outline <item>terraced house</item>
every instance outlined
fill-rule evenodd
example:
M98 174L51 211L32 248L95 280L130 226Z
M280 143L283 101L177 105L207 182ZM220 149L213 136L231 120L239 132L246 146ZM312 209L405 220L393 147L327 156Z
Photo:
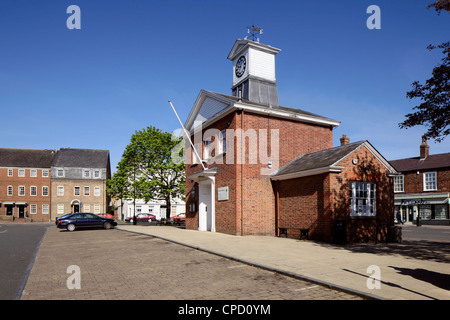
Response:
M110 166L109 151L105 150L77 149L72 149L64 148L59 150L53 162L51 170L52 212L52 220L61 215L71 212L83 212L102 213L107 212L109 201L106 191L106 180L111 177Z
M91 212L98 213L107 212L109 205L109 199L106 193L106 180L110 178L109 150L76 149L44 150L0 148L0 219L11 221L37 221L41 222L54 221L57 216L72 212Z
M51 183L50 173L51 167L56 151L51 150L12 149L6 148L0 148L0 219L10 221L16 220L21 221L32 220L41 222L50 220L51 193L50 189Z

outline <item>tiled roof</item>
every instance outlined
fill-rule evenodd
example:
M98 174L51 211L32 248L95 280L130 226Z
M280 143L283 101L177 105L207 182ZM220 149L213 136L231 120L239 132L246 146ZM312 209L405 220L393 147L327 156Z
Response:
M70 167L93 168L107 168L108 164L109 156L109 150L81 149L62 148L59 151L53 163L53 167Z
M313 153L307 154L302 155L279 169L277 173L273 177L305 171L328 167L333 165L340 160L355 150L367 141L360 141L324 150Z
M301 109L281 106L273 106L271 107L258 104L242 99L242 102L260 108L258 109L267 110L278 110L287 112L300 115L307 116L320 120L331 121L336 121L336 120L318 115ZM220 93L219 93L208 91L214 94L219 95L228 99L238 102L240 100L237 97Z
M425 159L421 160L420 157L416 157L403 159L389 161L392 166L399 172L413 171L430 169L434 169L450 167L450 153L446 153L442 154L436 154L427 156Z
M16 167L39 168L50 168L53 160L58 151L54 150L25 149L24 149L0 148L0 167Z

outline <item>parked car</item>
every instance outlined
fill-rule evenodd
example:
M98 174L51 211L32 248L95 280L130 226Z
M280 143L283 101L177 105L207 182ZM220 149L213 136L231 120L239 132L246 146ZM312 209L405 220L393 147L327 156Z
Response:
M72 213L74 214L69 214L61 217L57 219L56 224L58 228L65 228L69 231L73 231L79 228L100 228L109 229L117 225L117 223L115 220L101 217L97 215L90 213Z
M141 214L136 215L137 222L147 222L156 221L156 216L152 214L145 213L141 213ZM133 223L133 221L134 217L132 216L127 218L124 220L127 222Z
M114 221L114 216L110 214L106 213L99 213L101 214L96 214L99 216L104 218L113 219Z
M183 223L185 223L186 217L185 213L181 213L177 215L172 218L173 220L173 222L176 226L177 224L179 225Z
M68 213L70 214L66 214L62 216L58 217L56 217L55 224L58 225L58 221L61 219L64 219L69 216L73 214L74 213Z

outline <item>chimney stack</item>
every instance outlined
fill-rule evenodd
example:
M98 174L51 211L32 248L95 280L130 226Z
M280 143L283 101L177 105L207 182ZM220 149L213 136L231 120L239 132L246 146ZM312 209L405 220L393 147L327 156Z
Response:
M350 140L347 136L348 135L343 134L343 135L340 139L341 146L343 146L349 144Z
M422 144L420 146L420 158L421 160L426 159L429 154L429 147L427 143L427 140L425 136L422 136Z

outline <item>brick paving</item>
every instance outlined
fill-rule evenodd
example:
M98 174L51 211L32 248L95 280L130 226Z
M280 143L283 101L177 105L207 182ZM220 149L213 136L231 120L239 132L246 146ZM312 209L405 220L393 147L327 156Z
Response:
M82 230L71 232L50 227L40 248L22 295L22 300L69 300L73 299L86 300L153 300L300 300L340 300L361 299L361 297L269 271L153 237L119 230ZM80 267L80 289L68 289L67 281L71 274L66 271L71 264Z

